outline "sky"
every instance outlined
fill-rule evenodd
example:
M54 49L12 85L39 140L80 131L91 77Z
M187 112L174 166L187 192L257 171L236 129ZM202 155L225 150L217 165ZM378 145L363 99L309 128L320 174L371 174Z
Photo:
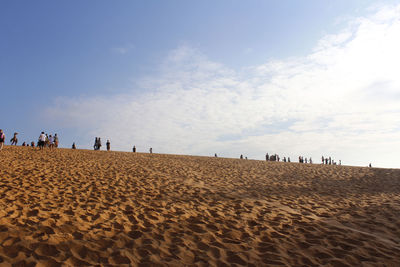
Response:
M322 155L329 156L347 165L400 168L400 58L400 1L345 0L266 1L207 1L166 0L162 1L76 1L20 1L0 1L0 74L1 112L0 127L10 139L13 132L19 132L19 142L37 140L41 131L59 134L61 147L70 147L74 141L78 148L92 149L94 137L101 137L104 143L109 138L113 150L131 151L134 144L139 152L147 152L151 146L155 153L181 154L238 158L242 154L250 159L265 159L266 153L289 157L294 161L301 155L319 163Z

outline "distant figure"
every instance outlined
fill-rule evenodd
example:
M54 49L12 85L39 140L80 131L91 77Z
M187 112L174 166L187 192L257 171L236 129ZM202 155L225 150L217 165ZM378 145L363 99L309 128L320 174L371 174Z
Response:
M307 158L305 158L304 161L307 165Z
M339 160L339 165L341 165L341 160Z
M54 137L51 135L49 135L48 140L48 144L51 151L54 147Z
M98 146L98 139L99 138L95 137L95 140L93 148L94 146L94 150L97 150Z
M33 141L31 141L31 144L30 144L33 149L35 146L35 142Z
M5 135L2 129L0 129L0 150L2 150L4 145L6 136Z
M267 152L266 157L266 161L269 161L269 154Z
M288 159L289 164L291 161L289 156Z
M111 141L107 140L106 145L107 151L110 151L110 142Z
M150 154L152 154L152 148L149 149Z
M328 158L325 158L325 163L327 166L328 162Z
M217 156L216 152L214 156L217 157Z
M245 159L247 160L248 159L246 155Z
M101 140L99 136L98 139L97 150L100 150L102 145L101 142Z
M280 159L279 155L276 155L276 158L279 163Z
M283 160L283 162L286 162L286 157L284 157Z
M48 147L49 147L49 141L48 134L45 134L45 146Z
M58 136L57 133L55 133L54 138L54 144L55 148L58 148L59 142Z
M72 149L76 149L75 141L74 143L73 141L72 148Z
M312 159L310 156L309 163L312 164L312 162L313 164Z
M26 146L26 142L24 142L23 141L22 146Z
M322 164L324 164L324 156L322 156Z
M18 133L16 132L15 132L13 137L14 138L10 139L11 145L17 145L18 141L17 137Z
M45 144L46 140L46 136L44 132L41 132L40 136L39 137L38 145L40 150L44 149Z
M241 153L240 158L241 159L243 159L243 155Z
M372 164L370 162L369 165L370 169L372 166Z
M329 158L329 165L333 164L332 163L332 160L330 156Z
M136 147L134 145L132 150L135 154L136 150Z

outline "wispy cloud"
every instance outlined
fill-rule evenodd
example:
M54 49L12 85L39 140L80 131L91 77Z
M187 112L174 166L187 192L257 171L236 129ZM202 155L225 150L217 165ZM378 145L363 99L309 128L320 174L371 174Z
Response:
M128 53L133 49L136 47L132 44L124 44L126 45L118 46L114 47L111 49L113 53L119 54L123 55Z
M266 152L275 152L293 157L302 154L320 158L321 154L330 154L346 162L363 165L373 161L382 166L399 166L393 151L400 150L400 77L398 73L400 66L400 5L392 8L383 7L370 16L353 19L341 32L326 36L319 41L312 53L305 57L271 61L262 65L247 67L240 70L232 70L220 63L212 61L199 51L187 45L174 49L160 65L158 74L150 77L144 77L138 85L143 93L134 93L110 97L80 98L71 99L60 98L49 108L50 114L66 127L80 129L86 132L87 138L100 135L111 139L115 149L128 150L134 144L143 149L151 146L158 152L209 155L216 152L222 155L234 157L242 154L261 159Z

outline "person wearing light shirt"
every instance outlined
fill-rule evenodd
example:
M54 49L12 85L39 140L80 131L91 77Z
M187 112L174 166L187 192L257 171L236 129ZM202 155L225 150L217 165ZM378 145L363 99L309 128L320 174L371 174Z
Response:
M43 131L39 137L39 147L41 151L44 147L46 139L46 136L44 132Z

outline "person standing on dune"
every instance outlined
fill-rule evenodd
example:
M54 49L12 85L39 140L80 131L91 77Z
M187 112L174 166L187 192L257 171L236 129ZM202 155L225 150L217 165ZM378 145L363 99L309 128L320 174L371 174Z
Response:
M17 135L19 134L16 132L15 132L13 137L10 141L12 146L13 145L17 145L18 141Z
M56 132L53 138L54 138L54 144L55 148L58 148L59 142L58 136Z
M5 134L4 134L2 129L0 129L0 150L2 150L5 142Z
M110 151L110 142L111 141L107 140L106 145L107 151Z
M38 145L40 150L44 149L45 144L46 140L46 136L44 132L42 132L39 137L39 140Z

